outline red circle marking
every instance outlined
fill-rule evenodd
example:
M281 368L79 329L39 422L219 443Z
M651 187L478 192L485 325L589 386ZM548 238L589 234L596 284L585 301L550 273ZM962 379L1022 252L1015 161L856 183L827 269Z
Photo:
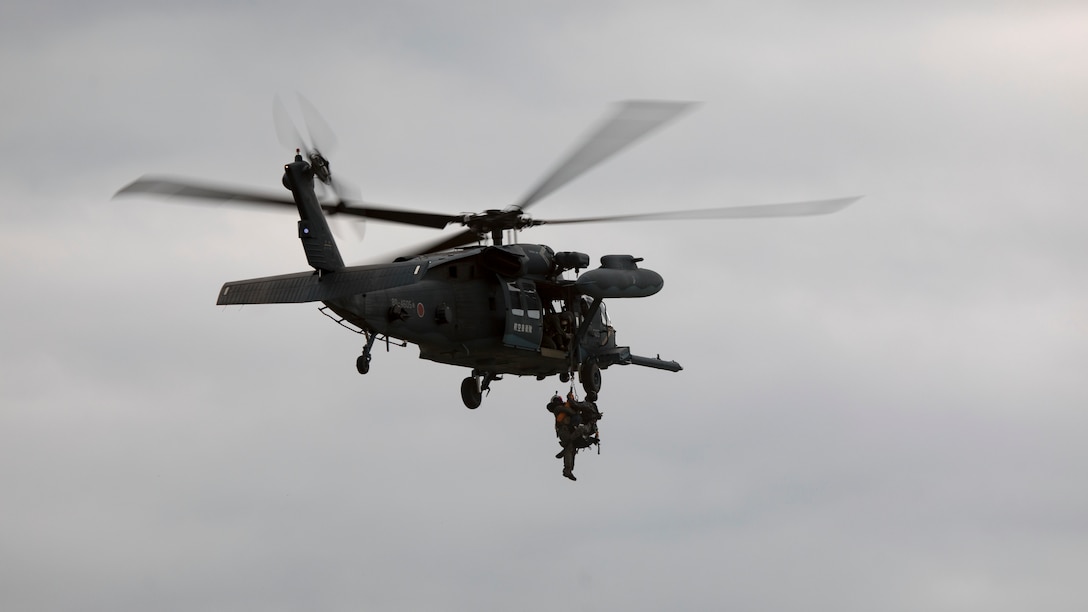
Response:
M422 318L423 316L424 318L425 310L424 305L421 303L417 303L417 309L416 307L418 317Z

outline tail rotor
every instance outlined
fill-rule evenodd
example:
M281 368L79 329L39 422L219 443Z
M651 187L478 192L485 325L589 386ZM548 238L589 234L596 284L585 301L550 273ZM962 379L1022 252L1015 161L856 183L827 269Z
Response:
M356 187L334 178L330 162L324 153L330 153L336 149L338 142L334 132L313 104L301 94L296 94L299 109L301 112L304 129L300 130L291 117L281 97L276 94L273 104L273 120L279 142L304 156L310 164L315 176L322 185L321 193L326 194L324 207L329 217L345 210L349 202L360 200L360 190ZM365 233L365 220L361 218L354 218L349 232L357 241L361 241ZM342 227L344 223L337 223Z

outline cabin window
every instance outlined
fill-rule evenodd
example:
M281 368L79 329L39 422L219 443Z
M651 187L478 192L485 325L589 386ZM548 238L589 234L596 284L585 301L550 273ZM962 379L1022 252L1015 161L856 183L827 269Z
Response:
M503 288L507 313L503 341L506 346L536 351L540 347L542 338L541 311L541 302L533 280L521 279L514 281L508 281Z

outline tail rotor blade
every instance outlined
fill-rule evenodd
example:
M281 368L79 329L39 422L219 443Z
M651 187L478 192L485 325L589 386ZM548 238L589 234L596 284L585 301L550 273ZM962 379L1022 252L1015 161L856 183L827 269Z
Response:
M274 95L273 110L273 119L275 128L279 142L286 147L305 151L309 151L309 146L302 136L294 122L291 119L279 95Z
M335 133L316 108L310 101L299 93L297 96L303 119L309 138L315 149L325 154L331 153L337 147L337 140Z

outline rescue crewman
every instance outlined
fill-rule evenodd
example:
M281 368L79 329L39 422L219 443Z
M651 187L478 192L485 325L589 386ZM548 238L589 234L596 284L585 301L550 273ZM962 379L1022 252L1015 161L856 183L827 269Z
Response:
M573 481L578 479L572 474L577 450L598 442L596 437L589 437L596 432L595 424L601 415L593 401L579 402L571 391L568 395L566 401L556 393L546 407L555 417L555 428L562 450L556 457L564 460L563 476Z

